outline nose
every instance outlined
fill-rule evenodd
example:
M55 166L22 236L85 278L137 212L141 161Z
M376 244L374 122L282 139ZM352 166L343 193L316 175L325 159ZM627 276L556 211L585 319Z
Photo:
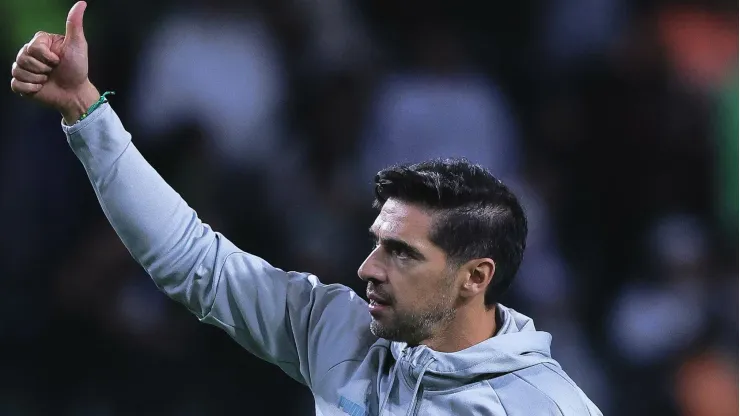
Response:
M369 281L373 281L382 282L386 280L386 273L381 261L378 257L376 248L368 256L358 269L358 275L360 279L366 282Z

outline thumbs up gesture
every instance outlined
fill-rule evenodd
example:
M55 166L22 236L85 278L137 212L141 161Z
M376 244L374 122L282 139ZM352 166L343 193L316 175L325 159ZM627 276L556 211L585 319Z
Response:
M66 33L63 35L38 32L29 43L22 47L12 67L11 89L15 92L56 109L62 114L67 124L73 124L100 96L97 90L88 79L88 48L83 29L83 17L87 4L83 1L78 1L69 12L66 24Z

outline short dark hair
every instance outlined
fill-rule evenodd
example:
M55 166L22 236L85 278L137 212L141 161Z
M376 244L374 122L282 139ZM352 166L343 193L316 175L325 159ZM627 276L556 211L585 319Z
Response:
M435 159L419 163L392 166L381 171L375 176L375 208L380 209L387 200L392 198L430 210L436 218L430 232L430 241L445 251L451 264L459 266L472 259L490 257L496 264L493 279L485 293L485 303L489 308L496 304L514 280L522 260L525 249L528 225L525 213L516 196L503 183L484 168L465 159Z

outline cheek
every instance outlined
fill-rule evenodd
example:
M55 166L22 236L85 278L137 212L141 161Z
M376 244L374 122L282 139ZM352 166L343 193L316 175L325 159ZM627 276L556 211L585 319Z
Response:
M424 287L420 287L419 281L416 276L401 272L396 270L388 275L390 286L394 300L401 305L407 305L415 301L423 291Z
M420 279L418 287L416 287L416 300L421 307L425 306L430 307L442 305L447 305L450 301L456 297L455 283L452 277L442 272L436 271L437 275L430 273Z
M394 276L392 287L396 302L402 307L415 307L434 302L439 295L438 281L434 279L433 274L429 271L420 269L410 273L399 273Z

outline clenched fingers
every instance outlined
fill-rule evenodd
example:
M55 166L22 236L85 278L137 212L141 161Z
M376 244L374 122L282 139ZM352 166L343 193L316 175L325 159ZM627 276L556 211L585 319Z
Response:
M24 46L26 53L37 60L50 66L56 66L59 62L59 57L50 50L52 40L50 35L42 32L39 32L30 43Z
M32 94L37 92L42 89L42 84L29 83L20 81L14 77L11 81L11 88L15 93L24 94Z
M16 63L13 63L11 72L12 76L22 82L37 84L42 84L48 80L48 76L43 74L39 74L33 73L22 68Z
M16 62L21 68L33 73L38 74L45 74L51 72L52 68L51 66L32 56L27 52L28 45L23 47L17 56Z

